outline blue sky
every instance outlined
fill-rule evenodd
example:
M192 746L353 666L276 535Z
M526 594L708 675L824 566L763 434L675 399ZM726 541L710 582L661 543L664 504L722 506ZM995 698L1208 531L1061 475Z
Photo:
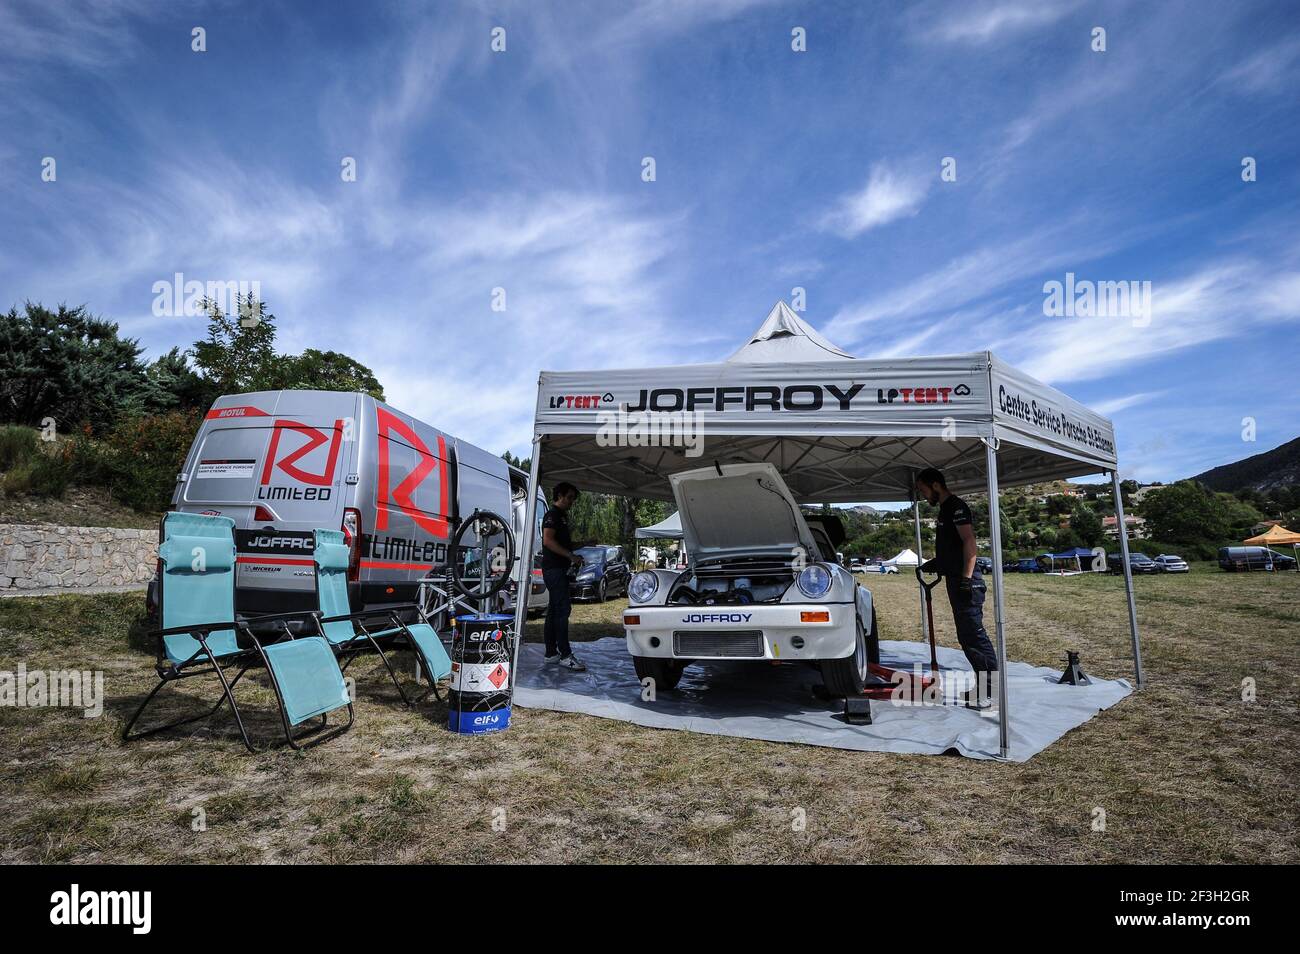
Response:
M256 281L279 319L281 348L342 350L375 369L394 405L492 450L527 451L538 370L712 361L727 356L795 286L807 290L804 317L846 351L865 357L990 350L1114 418L1124 476L1173 479L1271 448L1300 434L1295 375L1300 359L1300 3L1030 1L789 4L749 0L542 3L3 2L0 27L0 304L81 302L140 339L151 356L203 336L202 317L154 315L155 281ZM1087 280L1152 282L1151 319L1045 316L1043 284L1070 273ZM1242 182L1242 158L1255 158L1258 181ZM193 27L205 28L207 52L191 51ZM492 28L505 28L506 52L491 51ZM43 158L56 159L57 180L41 181ZM793 28L806 30L806 53L791 50ZM356 159L356 182L341 179L343 157ZM956 181L940 179L944 157L956 159ZM492 310L493 288L506 289L506 311ZM1256 419L1256 442L1243 441L1244 417ZM1091 50L1096 26L1105 28L1106 52ZM645 156L655 158L655 182L642 181Z

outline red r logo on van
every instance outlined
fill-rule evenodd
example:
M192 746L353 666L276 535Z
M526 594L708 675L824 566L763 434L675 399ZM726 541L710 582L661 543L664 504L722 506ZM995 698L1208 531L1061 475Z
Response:
M438 471L439 491L439 513L445 515L448 511L448 484L445 466L446 454L445 440L440 435L437 440L438 450L436 457L420 439L409 425L382 407L377 406L378 444L378 476L376 530L388 530L388 514L390 507L411 518L419 526L434 536L445 539L448 535L448 522L445 516L432 515L418 508L412 498L413 493L434 470ZM390 487L389 435L390 431L396 433L407 444L419 454L420 461L396 487Z
M332 438L320 430L293 420L277 419L274 423L274 427L260 482L263 486L268 484L274 467L278 467L296 481L317 486L331 486L334 481L334 473L339 453L344 424L343 420L336 420L332 429ZM328 441L330 445L327 461L323 472L319 474L309 473L296 466L296 462ZM286 430L298 431L306 437L307 442L277 461L277 454L282 434Z

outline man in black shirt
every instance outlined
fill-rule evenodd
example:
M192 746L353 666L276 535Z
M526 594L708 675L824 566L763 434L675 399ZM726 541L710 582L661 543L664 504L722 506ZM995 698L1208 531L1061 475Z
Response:
M982 614L986 588L976 564L977 546L970 509L964 501L949 491L942 473L934 468L927 468L916 476L916 488L920 496L939 509L936 525L936 556L921 566L922 573L939 573L944 577L960 644L975 673L976 687L966 698L972 708L989 708L993 673L998 671L997 655L983 625Z
M568 512L578 497L578 490L571 483L561 482L554 487L551 506L542 520L542 571L549 598L544 624L545 660L546 664L557 664L572 671L581 672L587 668L571 651L568 636L568 623L571 610L569 566L581 566L584 560L574 552L568 520Z

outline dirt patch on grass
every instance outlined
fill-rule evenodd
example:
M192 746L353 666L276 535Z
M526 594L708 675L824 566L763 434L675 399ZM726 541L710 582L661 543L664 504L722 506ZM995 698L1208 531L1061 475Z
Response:
M358 662L357 724L349 734L305 753L246 755L228 717L123 747L117 740L122 724L154 681L150 658L126 640L143 600L137 593L57 597L0 602L0 668L104 670L107 712L95 720L69 710L0 708L0 781L7 809L0 819L0 861L155 862L275 861L786 862L869 861L970 862L1297 862L1297 664L1300 660L1300 577L1223 574L1199 567L1191 575L1137 580L1148 686L1022 765L833 750L648 729L586 716L519 709L508 733L466 739L447 732L441 703L406 711L377 663ZM1010 655L1038 665L1060 665L1065 648L1080 650L1086 670L1108 677L1132 675L1123 584L1117 577L1007 577ZM917 638L916 584L906 577L870 577L884 638ZM573 634L579 641L617 633L623 601L575 606ZM239 695L252 732L268 740L278 731L271 693L256 678ZM195 679L177 687L157 715L193 710L215 699L214 685ZM935 616L941 643L956 646L950 615L941 596ZM1244 679L1255 680L1256 701L1242 702Z

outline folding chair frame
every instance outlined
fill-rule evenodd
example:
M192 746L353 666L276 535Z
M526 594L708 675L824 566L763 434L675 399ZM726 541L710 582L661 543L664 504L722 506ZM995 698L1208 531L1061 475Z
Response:
M340 668L345 673L348 666L358 656L367 651L366 643L379 655L404 704L410 707L423 702L431 692L440 702L442 697L432 670L407 626L398 615L398 611L410 607L420 612L416 604L401 604L394 606L323 618L318 612L314 617L321 635L325 636L324 624L347 621L352 623L354 634L359 627L361 634L346 642L334 643L327 639L341 661ZM404 690L390 661L380 644L379 640L391 641L400 638L405 639L405 647L389 647L410 649L429 673L429 688L412 701ZM362 620L385 618L401 633L390 633L378 636L373 635Z
M124 743L214 716L228 699L243 742L250 753L261 751L252 744L233 694L234 688L249 669L259 665L265 667L275 694L286 741L292 749L299 750L321 743L344 733L353 725L355 715L352 700L347 703L348 720L331 732L319 736L328 726L328 712L319 716L320 724L295 736L289 723L281 688L261 642L252 633L243 621L228 621L197 626L185 625L151 631L158 644L156 669L160 680L142 702L123 730L122 737ZM131 729L164 685L215 672L222 685L222 694L211 710L132 734ZM252 647L218 657L211 652L207 640L212 632L232 630L244 636ZM167 658L164 637L189 634L200 643L200 648L188 659L178 664ZM284 625L284 635L272 642L276 643L295 638L287 625L290 619L317 618L319 613L309 611L259 616L259 621L278 621ZM240 668L233 679L228 679L226 669ZM191 669L194 664L208 668Z

